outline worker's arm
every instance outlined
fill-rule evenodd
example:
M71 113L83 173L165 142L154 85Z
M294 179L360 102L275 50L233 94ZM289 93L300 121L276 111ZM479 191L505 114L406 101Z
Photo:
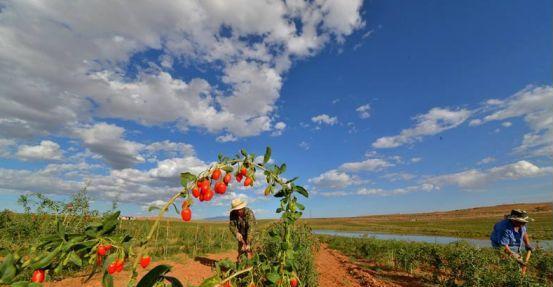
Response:
M232 234L236 237L238 241L243 242L244 240L242 236L238 230L238 229L234 221L230 221L229 224L229 228Z
M531 245L530 240L528 234L529 233L524 233L523 240L525 245L525 249L528 251L534 251L534 247Z
M248 229L247 235L247 239L246 241L249 246L253 240L253 238L255 230L256 224L256 220L254 215L252 211L250 210L247 215Z
M509 246L510 245L504 245L504 247L505 253L506 253L512 257L521 265L525 265L525 263L520 255L520 254L517 253L512 251Z

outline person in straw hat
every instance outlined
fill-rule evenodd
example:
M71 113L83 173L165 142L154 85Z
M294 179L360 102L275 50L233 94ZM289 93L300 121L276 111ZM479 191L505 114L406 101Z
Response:
M523 242L527 251L533 251L534 249L530 243L526 227L526 223L534 220L529 217L526 211L517 209L513 209L510 213L506 215L504 219L498 222L494 226L490 237L492 246L497 249L504 249L505 253L509 255L516 260L521 266L525 267L528 262L524 261L520 255L522 242Z
M247 203L238 198L232 200L231 205L230 219L229 226L230 230L235 237L238 241L238 260L240 263L242 255L246 255L249 259L253 255L252 250L253 237L254 229L256 224L256 220L253 211L247 207Z

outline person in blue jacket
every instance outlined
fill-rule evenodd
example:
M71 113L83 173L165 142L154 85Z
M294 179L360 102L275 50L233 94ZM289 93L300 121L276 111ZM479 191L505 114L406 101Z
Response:
M493 230L490 237L492 246L497 249L502 249L509 255L517 261L521 266L525 266L528 262L524 262L520 254L522 243L524 243L525 249L528 251L533 251L534 249L530 243L529 237L527 232L526 225L529 222L534 220L529 217L527 212L523 210L513 209L510 214L506 215L504 219L498 222L494 225Z

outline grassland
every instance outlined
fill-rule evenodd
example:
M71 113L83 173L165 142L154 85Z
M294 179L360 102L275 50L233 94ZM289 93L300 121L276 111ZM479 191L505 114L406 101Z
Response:
M513 208L520 208L528 211L535 221L528 225L528 231L534 240L553 240L553 212L551 203L533 203L531 204L523 204L501 205L439 212L406 214L398 214L336 218L315 218L301 220L315 229L337 230L348 231L367 231L387 233L450 236L466 238L488 238L493 225Z

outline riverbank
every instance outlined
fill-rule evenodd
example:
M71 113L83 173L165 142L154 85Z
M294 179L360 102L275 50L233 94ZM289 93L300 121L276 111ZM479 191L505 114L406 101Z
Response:
M396 214L341 218L323 218L303 219L302 221L310 225L313 230L365 231L392 234L426 235L481 239L487 239L494 224L513 208L518 208L527 210L535 221L528 224L528 231L533 240L553 240L553 211L551 203L514 204L493 206L439 212L420 213L410 214Z

